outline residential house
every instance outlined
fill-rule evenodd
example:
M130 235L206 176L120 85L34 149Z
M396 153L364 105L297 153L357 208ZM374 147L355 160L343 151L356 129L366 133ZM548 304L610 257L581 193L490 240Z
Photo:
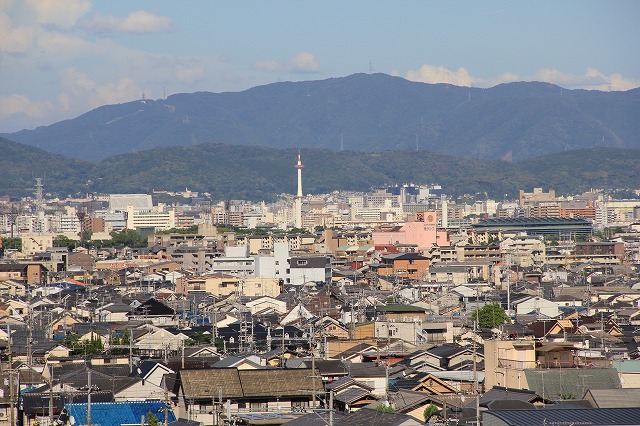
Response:
M26 293L26 287L24 283L14 279L7 279L3 280L0 280L0 296L24 297Z
M277 410L290 411L297 407L308 407L314 399L313 389L322 389L322 384L319 378L309 369L271 369L239 370L235 368L221 368L204 370L182 370L178 373L177 388L179 416L209 422L211 418L211 412L222 407L212 405L213 400L217 397L224 401L229 401L224 409L234 414L247 411L260 412Z
M140 337L134 339L133 345L140 354L153 357L162 357L167 355L167 353L176 352L184 346L184 341L188 339L188 336L182 333L173 334L173 333L165 329L151 326L148 333L146 333Z
M153 298L147 300L127 314L129 321L143 321L141 322L149 321L155 325L175 325L179 322L175 310L160 302Z
M325 385L325 390L334 394L334 409L345 412L354 412L361 408L374 402L378 401L378 397L373 395L373 388L363 383L357 381L350 377L344 377Z
M388 277L389 276L413 280L423 280L428 276L429 266L429 258L416 253L395 253L382 256L378 264L371 264L370 267L379 275Z

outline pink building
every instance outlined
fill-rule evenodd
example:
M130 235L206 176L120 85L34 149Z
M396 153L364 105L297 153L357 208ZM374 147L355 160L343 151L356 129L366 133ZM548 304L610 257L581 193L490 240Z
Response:
M447 232L443 230L437 230L436 225L436 212L431 211L421 212L416 214L416 221L412 222L408 222L401 226L388 230L378 230L372 232L372 238L374 245L414 244L417 245L419 250L427 249L431 247L435 244L439 246L449 246L449 242Z

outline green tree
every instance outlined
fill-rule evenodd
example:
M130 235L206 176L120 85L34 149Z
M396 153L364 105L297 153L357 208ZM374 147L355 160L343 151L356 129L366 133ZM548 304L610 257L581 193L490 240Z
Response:
M89 340L80 340L80 336L76 334L70 334L65 337L64 341L64 345L72 349L72 355L85 355L83 356L91 355L100 354L104 352L104 346L102 341L99 336L94 337L93 334Z
M158 426L160 425L158 417L150 411L148 411L147 414L147 425L150 426Z
M201 332L197 332L192 335L187 339L184 341L185 346L194 346L198 345L209 344L211 341L211 336L207 334L205 334Z
M63 235L58 235L53 239L53 243L54 247L66 247L70 250L72 250L77 247L78 243L78 241L73 240Z
M172 228L167 230L163 230L155 232L157 234L194 234L198 232L198 225L194 225L189 227L183 228Z
M507 315L500 305L496 303L492 303L484 306L478 310L473 312L472 319L478 323L479 327L484 328L490 328L498 326L507 323L509 319Z
M423 415L425 422L428 422L434 414L435 415L439 410L437 406L436 406L432 403L430 403L430 404L426 406L423 412Z
M123 336L121 340L121 344L124 345L128 345L130 344L130 340L131 334L127 327L126 329L125 327L123 334Z
M130 229L125 229L120 232L115 232L115 231L111 233L113 246L145 247L147 246L147 238L142 236L139 231Z
M395 409L391 406L383 403L376 406L376 410L381 411L391 412L395 412Z
M2 244L6 251L7 250L16 250L21 251L22 247L22 242L21 238L3 238L2 240Z

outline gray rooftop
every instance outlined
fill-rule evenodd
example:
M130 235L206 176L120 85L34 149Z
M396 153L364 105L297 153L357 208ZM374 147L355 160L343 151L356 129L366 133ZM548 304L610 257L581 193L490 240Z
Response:
M556 424L613 425L637 425L640 421L640 408L614 408L610 409L543 409L521 410L508 410L486 411L481 412L482 416L482 424L501 424L513 426L526 426Z

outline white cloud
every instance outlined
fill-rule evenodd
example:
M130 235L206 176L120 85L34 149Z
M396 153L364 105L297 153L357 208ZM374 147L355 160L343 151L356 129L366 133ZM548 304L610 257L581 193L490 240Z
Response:
M48 31L39 35L36 43L38 47L44 51L53 55L57 55L64 52L70 53L77 55L91 51L94 45L90 42L81 38L72 36L58 32L52 31Z
M91 18L86 20L82 23L83 27L99 33L132 33L137 34L163 32L172 31L172 20L167 17L158 15L142 10L131 12L127 17L119 17L108 15L95 15Z
M466 68L460 68L455 72L444 67L425 64L416 70L409 70L404 78L413 81L436 84L437 83L446 83L461 86L491 87L503 83L522 81L534 81L549 82L568 89L607 90L624 91L640 87L640 80L629 79L618 73L607 75L593 68L588 68L583 75L577 75L564 72L554 68L541 69L530 75L520 75L507 71L495 77L485 79L473 76ZM391 75L400 75L399 71L393 70Z
M296 73L306 73L315 72L319 70L319 63L316 58L312 53L306 52L300 52L294 57L289 61L289 71Z
M624 91L640 87L640 80L627 78L618 73L607 75L593 68L588 68L583 75L577 75L562 72L556 69L549 68L540 70L531 78L533 79L553 83L566 88L578 88L590 90L597 90L606 91L610 90L617 91Z
M176 68L176 78L180 81L188 84L192 84L202 80L205 74L205 69L204 65L200 64L192 67L187 67L180 65Z
M0 52L15 53L19 53L27 51L31 46L36 34L36 29L32 27L26 26L13 27L10 17L5 13L0 13Z
M35 12L35 18L37 23L42 24L49 24L60 27L67 28L72 26L85 14L90 10L92 5L90 0L26 0L26 4Z
M85 74L75 68L67 68L62 73L61 80L63 91L59 97L62 106L66 106L73 111L82 111L95 108L102 105L119 103L131 101L139 98L142 91L134 82L130 77L122 77L114 81L109 81L105 83L99 83L92 80Z
M312 53L302 51L290 59L284 64L274 60L266 60L255 63L253 67L255 70L269 72L284 72L301 74L299 73L313 73L319 71L320 67L318 60Z
M40 118L50 113L54 108L52 103L47 101L33 101L24 95L14 94L9 96L0 96L0 117L7 117L12 115L21 113L33 118Z
M477 83L479 79L471 76L466 68L460 68L456 71L452 71L442 66L435 66L426 64L421 66L418 70L411 70L407 72L406 77L409 80L419 82L435 84L436 83L445 83L460 86L471 86Z

